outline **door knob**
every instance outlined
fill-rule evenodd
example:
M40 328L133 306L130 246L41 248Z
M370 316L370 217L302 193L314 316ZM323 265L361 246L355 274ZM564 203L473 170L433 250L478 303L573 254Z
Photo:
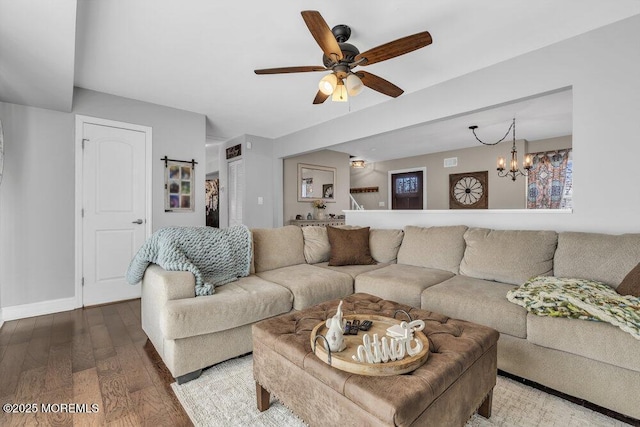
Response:
M134 224L142 224L144 221L142 219L138 219L138 220L131 222Z

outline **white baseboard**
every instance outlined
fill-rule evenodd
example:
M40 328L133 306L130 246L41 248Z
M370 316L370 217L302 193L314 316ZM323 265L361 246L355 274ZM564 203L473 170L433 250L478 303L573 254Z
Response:
M76 297L71 297L69 298L65 298L20 305L4 307L1 310L1 317L2 321L7 321L31 317L55 313L73 310L76 308Z
M0 308L0 329L1 329L4 323L4 319L3 315L2 308Z

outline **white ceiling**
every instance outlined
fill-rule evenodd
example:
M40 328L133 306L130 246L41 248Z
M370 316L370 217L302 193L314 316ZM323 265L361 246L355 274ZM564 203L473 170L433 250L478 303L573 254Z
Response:
M640 13L640 0L538 0L466 0L344 1L332 4L325 1L295 0L264 1L252 0L228 2L205 0L77 0L77 11L72 7L76 0L32 0L28 1L0 0L0 100L69 111L68 101L73 82L79 87L201 113L207 116L208 138L223 141L245 133L276 138L392 99L368 89L345 105L326 101L323 105L312 105L318 81L325 73L309 73L257 76L253 69L300 65L321 65L322 54L300 16L302 10L319 10L329 25L346 24L352 28L351 42L362 51L413 33L428 30L434 39L432 46L366 68L410 93ZM442 135L449 135L441 123L431 130L421 130L420 141L428 137L432 144L443 144ZM68 22L75 20L75 58L67 52L70 41ZM30 8L39 10L37 25L29 24ZM402 131L407 140L416 139L416 129ZM456 125L468 131L469 122L466 118ZM478 121L480 135L492 132ZM528 117L520 116L523 132L527 127ZM357 146L348 146L350 152L357 153ZM508 128L508 121L497 127ZM44 79L42 70L50 72Z
M73 94L76 15L76 0L32 0L26 1L0 0L0 101L62 111L71 111Z

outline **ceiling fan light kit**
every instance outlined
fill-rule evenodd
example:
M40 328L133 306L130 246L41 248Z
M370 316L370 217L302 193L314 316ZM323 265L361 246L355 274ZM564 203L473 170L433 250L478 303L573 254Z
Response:
M347 77L345 81L345 85L347 89L348 96L355 96L359 94L363 89L363 85L362 81L356 74L350 73Z
M426 31L412 35L381 45L362 53L354 45L346 43L352 33L348 25L337 25L330 29L325 20L318 11L302 11L302 16L310 32L323 52L323 61L324 67L310 66L283 67L253 70L257 75L323 71L332 72L324 77L319 81L319 90L314 99L313 104L322 104L330 95L333 101L346 102L349 96L356 96L361 92L364 86L391 97L396 97L402 94L403 90L392 83L371 73L360 71L356 73L351 70L358 66L365 66L397 57L429 45L433 42L430 34Z
M335 74L328 74L321 79L319 83L319 89L323 94L327 95L331 95L334 91L337 85L337 78Z
M337 102L346 102L348 99L347 89L342 81L340 80L337 85L332 95L332 101Z

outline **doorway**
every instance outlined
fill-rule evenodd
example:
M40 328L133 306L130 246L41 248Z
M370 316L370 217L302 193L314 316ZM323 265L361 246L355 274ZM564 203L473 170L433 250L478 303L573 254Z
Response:
M389 171L389 205L392 210L421 210L426 209L426 184L425 180L426 174L426 167L420 168Z
M78 306L88 306L141 297L140 284L130 285L124 277L132 258L151 233L151 128L125 123L76 115L76 297Z
M229 226L234 226L243 224L243 214L244 192L245 185L244 180L244 168L243 159L231 161L227 164L228 170L228 222Z

